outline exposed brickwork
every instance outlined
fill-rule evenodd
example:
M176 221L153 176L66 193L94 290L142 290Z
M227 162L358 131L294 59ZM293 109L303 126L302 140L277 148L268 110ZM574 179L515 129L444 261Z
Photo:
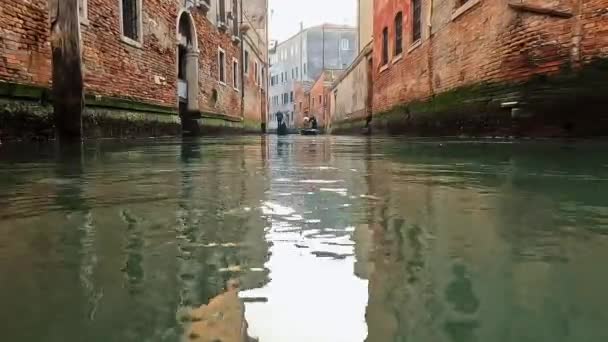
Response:
M193 14L198 37L200 54L199 57L199 88L200 92L199 99L200 110L204 112L223 114L233 116L241 116L241 94L233 88L233 70L232 62L235 57L239 61L240 50L239 46L232 44L230 32L222 33L205 17L198 13ZM219 77L218 48L222 48L226 54L226 85L218 83ZM214 101L214 90L217 91L217 101ZM214 15L212 12L206 16Z
M119 2L114 0L88 0L88 26L82 26L83 46L83 61L86 92L105 96L124 97L144 102L177 107L176 62L176 26L179 1L146 0L143 4L143 46L139 48L127 44L121 40L119 10ZM156 84L154 77L163 77L167 84Z
M304 117L307 116L310 111L310 92L309 94L310 86L308 83L298 82L294 82L294 121L297 127L301 127Z
M319 127L325 127L326 119L328 112L326 109L326 96L328 96L330 91L330 86L326 83L327 77L326 73L322 73L312 87L310 91L310 109L309 116L314 116L316 119Z
M82 25L83 53L83 64L85 75L85 90L87 94L130 99L140 102L178 108L177 89L177 16L181 12L183 0L143 0L142 30L143 38L140 48L126 43L120 37L119 0L88 0L88 25ZM3 0L0 9L0 82L7 82L45 87L50 86L51 72L48 7L47 0ZM216 15L214 8L207 14L195 9L191 11L199 46L199 105L201 112L221 114L241 118L241 92L234 89L233 82L232 62L234 58L240 61L240 46L232 43L232 31L221 32L210 18ZM218 47L226 52L226 85L218 83ZM260 121L259 110L254 119ZM255 115L246 115L253 120Z
M264 78L267 78L267 70L266 63L264 63L265 58L265 54L253 48L247 40L246 47L250 60L248 61L249 67L248 65L249 72L244 75L245 102L244 111L244 116L246 119L260 122L266 119L267 108L265 100L266 96L266 79L262 79L262 67L264 70ZM258 66L258 79L256 82L255 69L256 61Z
M422 41L419 46L412 45L412 23L410 1L377 0L374 15L374 113L385 112L396 105L417 100L422 100L455 88L486 82L512 82L528 80L535 74L555 74L562 68L608 56L608 0L580 0L524 1L526 6L557 10L572 14L570 18L515 9L509 6L509 1L469 0L470 9L455 17L458 0L447 0L435 3L432 14L430 32L428 23L429 1L422 1ZM400 9L404 14L404 52L401 58L394 56L394 16ZM389 28L389 54L391 60L386 67L381 66L382 46L382 31L385 26Z
M16 0L2 0L0 7L0 80L9 81L17 83L25 83L40 86L48 86L50 81L52 72L51 65L51 55L49 39L50 34L47 0L34 0L30 1Z

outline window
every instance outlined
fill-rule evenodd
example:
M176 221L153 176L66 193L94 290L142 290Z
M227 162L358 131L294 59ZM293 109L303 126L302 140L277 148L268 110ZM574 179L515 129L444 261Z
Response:
M402 12L400 12L396 15L395 20L395 48L394 54L397 55L401 54L403 51L403 17Z
M341 39L341 49L344 50L349 50L349 40L347 39Z
M423 0L413 0L413 21L412 34L413 42L415 42L421 39L421 31L422 27L421 22L421 1Z
M323 96L319 95L319 100L318 98L319 104L320 105L322 105L322 97Z
M292 90L290 93L290 103L293 103L294 101L294 93Z
M244 62L243 60L244 66L244 73L247 74L248 74L249 70L249 53L246 49L244 52Z
M303 74L306 75L307 73L307 65L305 62L303 65Z
M296 78L299 78L299 67L296 67Z
M303 106L302 102L299 102L299 111L302 112L302 106Z
M238 77L239 73L238 72L239 67L238 66L238 61L235 59L233 59L233 85L234 89L238 91L238 84L239 86Z
M264 84L266 84L267 80L265 78L265 69L263 66L261 69L261 80L260 85L263 89L264 88Z
M225 1L227 0L219 0L218 9L218 22L221 23L226 23L226 6Z
M259 85L259 74L258 65L257 61L254 61L254 71L255 75L254 76L256 86L258 83Z
M225 51L221 49L218 49L218 79L220 82L225 84L226 80L225 67Z
M389 45L388 38L388 29L386 26L383 30L382 35L382 58L381 56L382 65L386 65L388 62L388 56L389 58L388 51L388 43Z
M281 83L284 83L284 75L282 71L281 74Z
M141 38L141 0L120 0L121 20L122 36L133 42L139 43Z
M315 99L316 98L312 97L312 106L316 105L315 104Z

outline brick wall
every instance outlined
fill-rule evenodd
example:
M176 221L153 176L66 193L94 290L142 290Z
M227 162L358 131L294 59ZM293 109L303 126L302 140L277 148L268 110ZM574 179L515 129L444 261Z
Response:
M234 57L239 61L240 50L240 46L232 44L230 29L224 33L220 32L209 20L200 13L197 12L193 15L197 32L200 53L199 58L199 107L202 112L222 114L237 117L241 117L241 93L233 88L233 69L232 62ZM220 84L219 77L218 48L222 48L226 54L226 85ZM211 10L207 17L213 15Z
M249 40L245 37L245 47L249 53L249 72L244 75L244 86L245 96L244 117L247 119L265 123L267 110L265 105L267 77L268 77L266 63L264 63L265 54L257 49L258 47L250 45ZM255 72L255 65L256 61L258 66L258 76L259 80L256 81ZM262 68L264 68L264 79L262 79Z
M313 85L310 91L310 109L309 116L314 116L316 119L319 127L323 127L325 124L325 109L324 102L325 96L329 88L325 86L325 73L322 73L321 75Z
M83 48L83 66L85 74L85 89L87 94L131 99L139 102L177 107L177 49L176 38L177 16L180 12L182 0L143 0L142 32L143 38L141 46L133 46L121 40L118 0L88 0L88 24L82 26ZM48 87L51 77L51 62L49 36L48 0L3 0L0 12L0 81ZM232 58L240 59L240 46L232 44L230 29L223 33L208 19L216 14L213 8L206 16L198 10L192 11L200 53L199 60L199 102L201 111L241 117L241 93L232 87ZM218 46L226 51L226 86L218 83Z
M523 1L528 8L514 8L505 0L469 0L466 5L469 10L458 12L457 0L446 0L434 2L429 30L430 1L422 1L422 42L417 44L412 41L412 21L409 1L379 0L376 3L374 31L374 113L384 112L396 105L426 98L455 88L487 82L514 82L526 80L536 74L553 74L559 72L561 68L608 55L608 0L579 0ZM402 57L394 56L394 16L400 9L404 14L404 51ZM389 64L385 67L381 66L382 40L382 28L389 27ZM543 8L544 14L538 13L539 6Z
M52 75L50 46L49 39L50 34L47 0L34 0L30 1L16 0L2 0L0 7L0 81L7 81L42 86L48 86Z
M294 120L296 127L301 127L304 117L309 113L310 109L310 99L308 91L309 86L304 85L302 82L294 82Z
M147 0L143 2L143 15L142 19L143 43L141 47L133 46L121 41L119 2L114 0L88 0L88 26L82 26L83 46L83 61L86 93L131 99L143 102L176 107L177 101L176 45L175 40L179 1ZM156 83L154 77L159 77L166 81Z

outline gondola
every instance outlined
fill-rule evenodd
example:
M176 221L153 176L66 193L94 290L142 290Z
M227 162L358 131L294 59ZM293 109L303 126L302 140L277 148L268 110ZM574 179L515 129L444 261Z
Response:
M301 135L310 136L318 135L320 133L319 130L315 129L302 129L300 132Z

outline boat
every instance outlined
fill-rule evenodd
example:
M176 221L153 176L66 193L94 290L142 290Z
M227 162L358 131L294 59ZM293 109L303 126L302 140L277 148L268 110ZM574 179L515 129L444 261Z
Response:
M285 123L280 123L277 129L277 135L288 135L289 133L288 129Z
M315 129L303 129L300 131L301 135L318 135L320 133L319 130Z

